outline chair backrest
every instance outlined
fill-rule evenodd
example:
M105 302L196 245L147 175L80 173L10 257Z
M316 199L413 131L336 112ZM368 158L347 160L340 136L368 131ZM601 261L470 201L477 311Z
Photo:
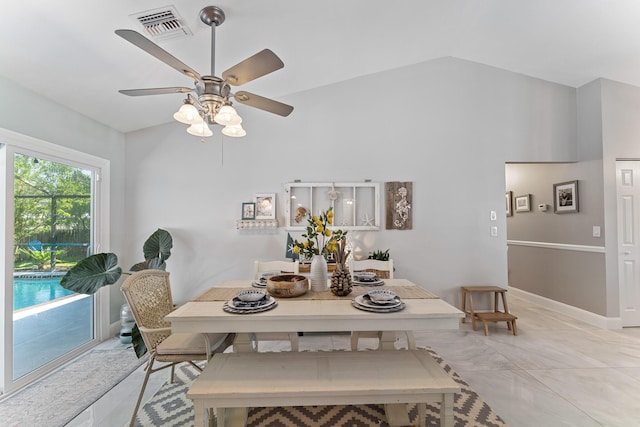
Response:
M273 271L279 271L282 273L286 273L299 274L299 260L295 260L294 262L288 261L254 261L254 274L253 278L258 280L260 272Z
M355 260L351 259L350 268L351 272L362 271L368 271L376 273L377 276L382 279L394 279L394 268L392 258L386 261L370 259L360 260Z
M151 352L170 334L170 323L163 318L173 310L173 303L168 272L160 270L148 270L136 271L123 282L121 289L129 306L147 349ZM159 329L165 327L165 331L151 332L145 332L145 329Z

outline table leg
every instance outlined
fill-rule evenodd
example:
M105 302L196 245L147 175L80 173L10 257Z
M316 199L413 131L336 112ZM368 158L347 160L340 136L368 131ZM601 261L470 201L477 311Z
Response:
M246 333L237 333L233 342L233 352L249 352L254 351L253 342L252 342L250 334Z
M379 345L378 350L395 350L396 332L392 331L384 331L379 333Z
M446 394L443 396L443 400L441 404L440 417L440 423L441 427L454 427L455 421L453 410L454 402L454 394Z
M200 427L204 426L206 427L204 419L204 401L200 399L196 399L193 401L195 414L194 426L200 426Z
M396 404L385 404L384 406L387 423L392 427L397 427L411 425L410 420L408 414L408 410L407 405L402 403Z
M503 305L504 311L505 313L509 313L506 296L506 292L501 292Z

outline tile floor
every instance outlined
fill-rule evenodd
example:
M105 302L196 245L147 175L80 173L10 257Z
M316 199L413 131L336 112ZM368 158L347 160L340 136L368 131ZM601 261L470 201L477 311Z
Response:
M480 327L473 332L470 323L461 324L459 331L416 332L418 346L432 346L511 427L568 426L617 426L624 427L640 425L640 328L609 331L597 328L510 295L509 303L511 311L518 316L518 336L511 335L504 322L490 327L490 336L485 337ZM129 419L143 376L142 368L138 370L71 422L67 426L124 426ZM318 335L301 336L300 349L349 348L349 335ZM146 393L151 396L167 378L164 373L154 375ZM287 349L288 344L267 342L261 348L265 350ZM374 341L364 341L365 346Z

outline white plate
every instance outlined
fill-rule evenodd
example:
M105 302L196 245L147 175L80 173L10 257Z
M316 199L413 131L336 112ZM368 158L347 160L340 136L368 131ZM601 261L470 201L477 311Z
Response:
M356 286L379 286L384 285L384 281L383 280L379 280L374 282L368 281L364 282L355 280L351 283Z
M230 307L237 310L251 310L263 308L268 307L272 305L276 302L275 299L271 298L270 296L266 296L265 299L259 301L253 302L245 302L240 300L236 297L226 303Z
M258 313L270 310L277 306L277 302L273 299L273 303L266 306L262 306L257 308L247 309L241 309L235 308L229 304L230 301L225 302L223 306L223 311L236 314L247 314Z
M372 301L368 298L363 295L355 297L353 301L357 304L369 308L384 310L382 311L392 309L399 306L404 303L397 297L389 303L385 304L378 304Z
M359 304L354 300L350 301L354 307L360 310L371 312L380 313L385 313L401 311L405 308L405 303L401 301L400 305L393 307L380 307L382 306L371 307Z

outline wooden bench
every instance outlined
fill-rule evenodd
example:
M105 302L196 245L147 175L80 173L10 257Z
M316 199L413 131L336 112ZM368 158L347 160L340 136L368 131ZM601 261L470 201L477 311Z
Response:
M441 402L441 427L454 427L453 405L455 393L460 392L460 386L446 373L425 349L413 350L301 352L248 353L224 353L215 355L189 389L187 397L194 402L196 427L205 425L205 409L215 408L219 427L232 424L227 418L227 408L321 405L384 404L388 405L418 403L420 426L426 426L426 402ZM244 417L233 421L238 425L246 425L246 410Z

